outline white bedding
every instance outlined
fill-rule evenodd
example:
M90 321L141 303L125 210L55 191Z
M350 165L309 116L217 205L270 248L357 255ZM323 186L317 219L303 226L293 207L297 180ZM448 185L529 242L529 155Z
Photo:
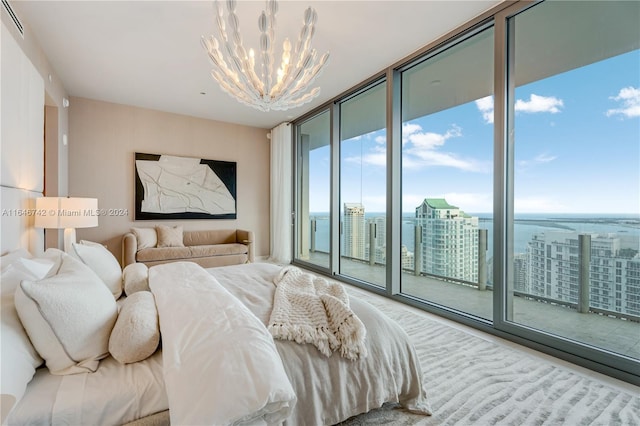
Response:
M430 410L426 395L422 385L422 373L417 355L407 335L402 328L371 305L354 298L350 298L350 307L364 324L367 330L366 348L368 355L355 361L348 360L336 353L327 358L315 347L309 344L301 345L290 341L276 340L276 346L298 398L294 411L284 424L313 426L336 424L350 417L379 407L386 402L399 402L406 408L415 412L429 414ZM266 325L270 317L272 304L263 302L273 300L275 289L273 280L282 268L276 265L257 263L207 269L231 293L240 300Z
M275 346L283 362L285 372L297 396L297 403L284 424L297 425L330 425L381 406L384 402L399 402L408 409L428 414L429 408L421 380L422 375L416 354L405 332L370 304L351 297L350 306L366 327L367 333L366 345L368 356L353 362L336 353L326 358L313 345L276 340ZM27 388L25 395L11 415L8 424L53 424L64 419L66 424L123 424L166 409L168 404L162 372L162 352L158 352L144 361L123 366L110 357L103 360L95 373L72 376L51 376L46 369L40 369ZM223 287L238 299L266 326L269 320L275 288L272 281L282 267L270 264L250 264L207 269ZM215 379L201 375L200 384L206 384Z
M258 318L224 288L204 269L192 262L176 262L150 267L149 272L149 284L157 304L163 345L163 362L165 383L168 395L171 423L177 425L223 425L252 424L279 425L290 415L296 399L271 336Z
M164 383L162 379L162 351L157 351L154 355L141 362L123 365L111 357L102 360L96 372L61 376L51 375L46 367L38 369L34 377L27 387L26 393L12 412L6 423L12 425L52 425L56 424L81 425L115 425L129 422L167 409L168 405Z

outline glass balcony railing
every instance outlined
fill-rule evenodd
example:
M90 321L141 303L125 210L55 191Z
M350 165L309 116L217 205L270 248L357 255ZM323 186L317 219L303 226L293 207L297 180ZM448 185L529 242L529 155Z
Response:
M603 261L599 256L598 249L592 246L590 235L580 234L576 262L567 262L563 266L565 273L557 273L559 259L554 259L550 266L545 261L535 261L546 256L545 251L533 251L527 256L521 256L521 262L515 269L521 272L520 276L512 286L514 321L518 323L635 358L640 360L640 317L632 310L640 308L640 287L628 286L625 297L618 297L624 293L615 291L615 272L609 275L611 282L603 281L600 273ZM445 306L452 306L461 311L483 318L492 319L493 286L491 281L492 263L487 257L487 230L480 229L478 233L478 252L475 268L467 265L478 278L473 281L424 272L422 263L424 246L419 238L414 238L413 253L405 245L402 249L402 293L414 297ZM367 282L378 283L385 281L384 254L368 248L377 246L376 238L369 232L364 256L358 258L342 256L341 262L348 262L350 271L357 271L357 276ZM310 261L325 262L329 255L328 237L328 226L319 223L322 219L314 216L311 227ZM552 298L548 296L547 271L556 268L553 276L557 290ZM627 274L631 274L637 267L640 271L640 256L635 253L635 260L627 259ZM603 301L606 297L609 305L620 305L619 310L603 308ZM327 232L325 236L315 235L324 228ZM421 235L421 230L416 227L416 236ZM533 273L536 264L541 272ZM594 281L594 275L601 277Z

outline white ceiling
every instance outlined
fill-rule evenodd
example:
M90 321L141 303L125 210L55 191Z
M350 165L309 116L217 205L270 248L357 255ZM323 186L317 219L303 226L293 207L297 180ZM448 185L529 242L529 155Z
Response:
M200 37L214 31L212 1L16 1L10 2L25 27L34 33L55 71L70 95L270 129L281 122L296 118L366 79L497 4L501 0L394 1L280 1L276 37L281 42L285 36L295 41L301 26L304 9L310 5L317 9L318 19L313 45L320 54L330 51L330 63L314 83L321 88L320 96L310 103L296 109L266 113L241 104L219 89L209 73L211 67L206 54L200 43ZM264 7L264 1L239 1L237 11L245 46L257 48L258 44L257 18Z

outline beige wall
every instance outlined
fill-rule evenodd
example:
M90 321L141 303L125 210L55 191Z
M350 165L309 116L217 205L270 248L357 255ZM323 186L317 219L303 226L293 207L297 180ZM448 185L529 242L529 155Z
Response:
M237 228L253 230L255 234L255 256L268 256L270 244L269 237L269 196L270 152L266 129L250 127L81 98L70 98L69 119L70 130L69 143L69 194L73 196L97 198L99 209L128 209L128 216L100 216L98 228L77 229L77 237L103 243L120 259L122 236L132 227L152 226L161 222L147 221L134 221L134 152L175 155L237 162L237 220L198 220L164 221L168 224L181 224L188 230Z

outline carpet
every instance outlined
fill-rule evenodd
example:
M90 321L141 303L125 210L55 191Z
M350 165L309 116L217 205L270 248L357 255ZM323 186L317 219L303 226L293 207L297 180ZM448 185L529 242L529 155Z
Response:
M393 404L387 404L381 408L346 420L340 426L379 425L385 424L430 426L439 425L558 425L577 426L588 425L625 426L640 425L640 388L629 386L639 391L626 390L627 386L618 387L525 352L489 341L429 318L395 303L391 303L376 295L347 286L350 295L369 302L401 325L411 338L419 356L424 376L423 381L433 412L432 416L428 417L412 414Z

